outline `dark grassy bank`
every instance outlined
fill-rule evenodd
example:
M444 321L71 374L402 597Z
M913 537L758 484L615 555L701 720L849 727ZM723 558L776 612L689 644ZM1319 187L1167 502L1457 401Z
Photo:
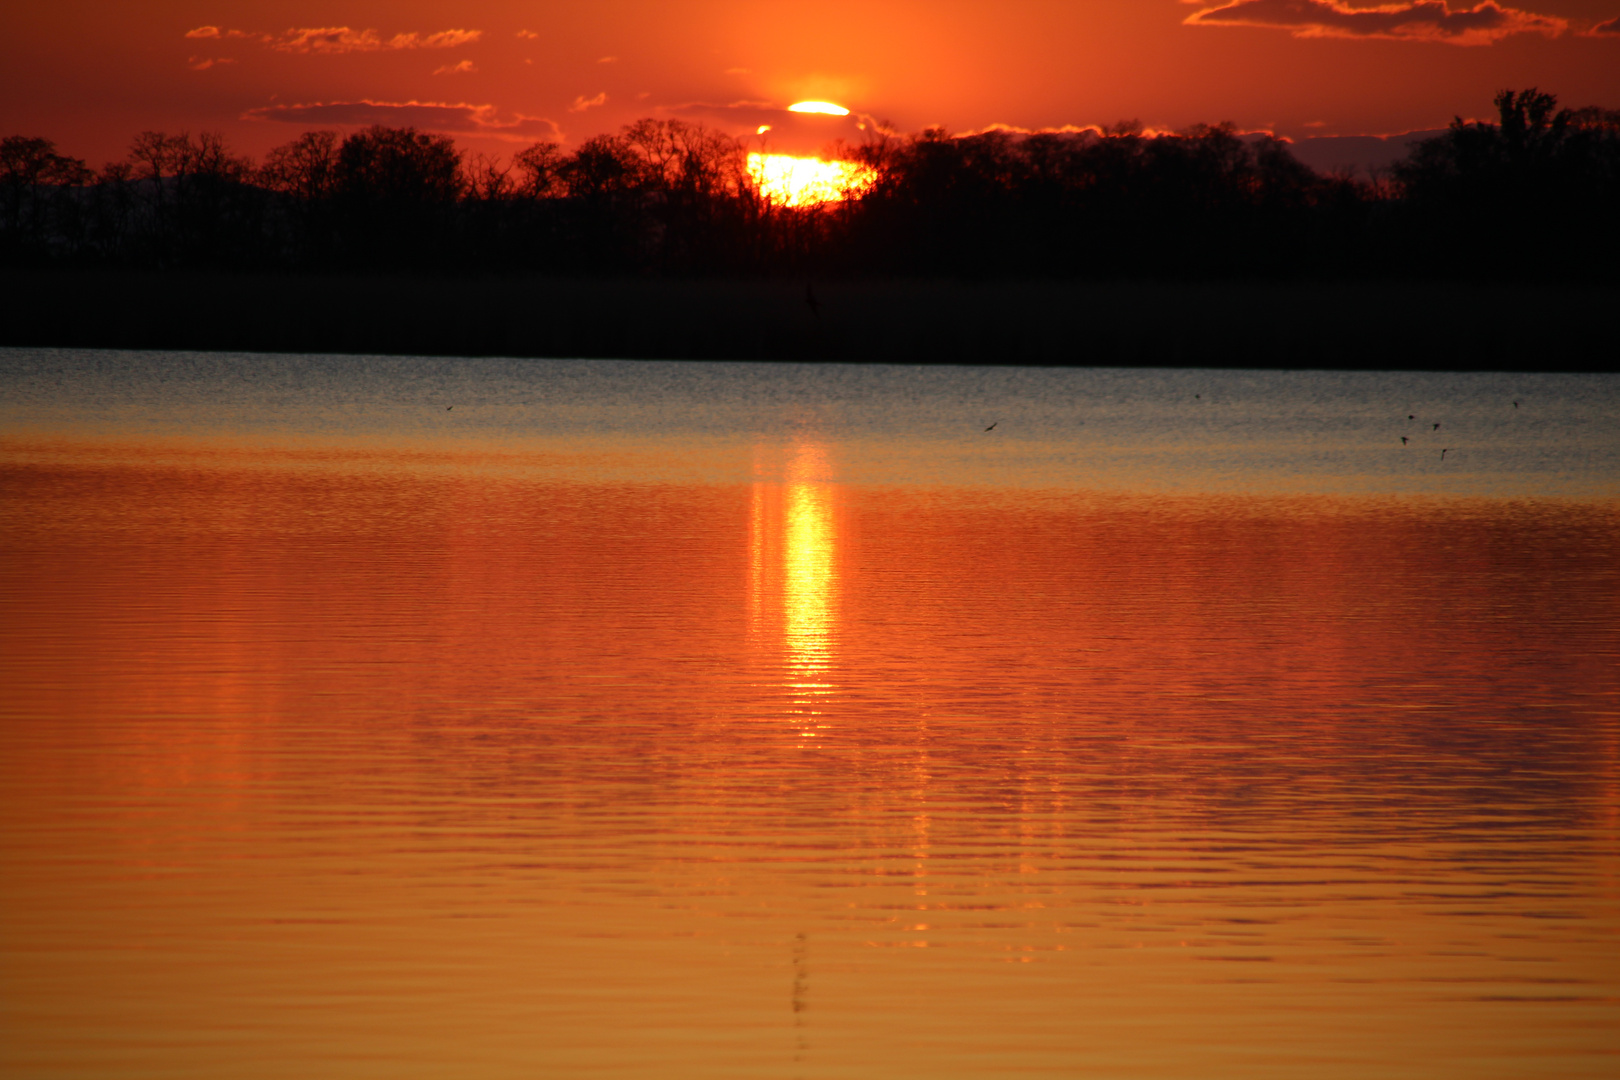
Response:
M468 279L18 271L0 273L0 345L285 352L1054 365L1463 370L1594 371L1613 369L1620 286L1409 282L993 282L816 281L812 308L804 281Z

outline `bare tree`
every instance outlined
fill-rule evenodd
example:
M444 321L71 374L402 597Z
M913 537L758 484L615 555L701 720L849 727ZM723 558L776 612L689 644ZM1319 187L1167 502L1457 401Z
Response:
M564 156L560 145L554 142L538 142L513 156L513 165L519 175L514 190L521 196L531 199L559 198L567 190L563 174Z
M306 132L293 141L271 150L257 174L258 182L270 190L307 201L319 201L331 195L336 175L338 135L332 130Z
M512 165L502 166L498 159L479 153L463 164L463 188L471 200L478 203L500 203L511 197L516 189L516 184L511 176Z
M93 175L82 160L58 154L52 141L41 138L10 136L0 141L0 212L3 216L6 239L11 245L41 249L51 228L52 211L60 207L62 189L86 184Z

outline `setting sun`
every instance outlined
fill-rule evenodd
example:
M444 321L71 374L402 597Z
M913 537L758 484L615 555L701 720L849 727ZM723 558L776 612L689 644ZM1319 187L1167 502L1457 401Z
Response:
M789 111L800 113L816 113L835 116L849 116L849 110L841 106L826 101L804 101L793 104L788 107Z
M782 206L805 206L843 200L859 194L871 181L870 169L855 162L776 154L749 153L748 158L748 172L763 194L771 201Z

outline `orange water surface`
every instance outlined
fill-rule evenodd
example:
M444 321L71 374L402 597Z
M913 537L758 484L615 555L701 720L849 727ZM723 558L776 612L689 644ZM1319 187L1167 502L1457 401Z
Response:
M1620 1067L1620 513L1614 501L1209 495L842 483L836 444L801 435L756 444L754 482L684 483L532 476L383 451L315 460L229 447L186 461L133 442L93 454L13 451L0 472L0 835L5 1073L33 1077L1609 1077Z

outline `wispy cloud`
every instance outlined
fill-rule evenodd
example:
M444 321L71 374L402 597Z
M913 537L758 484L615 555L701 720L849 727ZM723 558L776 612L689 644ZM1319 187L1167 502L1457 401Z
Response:
M408 126L430 131L502 137L556 139L560 137L559 127L552 120L518 114L503 118L494 105L482 104L407 101L391 102L364 99L352 102L322 102L266 106L249 110L242 116L247 119L309 125L356 126L382 125L396 127Z
M237 60L230 58L208 58L192 56L187 59L187 65L191 70L200 71L207 70L216 66L236 64Z
M439 75L465 73L476 73L478 70L471 60L464 59L456 64L440 66L431 73L435 76Z
M1233 0L1227 3L1198 10L1184 21L1193 26L1247 26L1289 30L1295 37L1328 37L1439 42L1457 45L1488 45L1508 36L1531 32L1555 37L1570 28L1566 19L1502 6L1492 0L1453 10L1445 0L1422 0L1371 7L1353 7L1336 0ZM1183 0L1195 4L1205 0Z
M1620 15L1604 22L1598 23L1586 31L1587 36L1620 36Z
M476 41L483 35L481 30L451 29L425 35L417 32L400 33L385 39L372 29L356 30L345 27L331 27L292 29L270 43L272 48L284 52L337 54L353 52L453 48Z
M583 96L576 97L574 103L570 106L568 111L577 113L586 111L590 108L604 105L607 100L606 92L602 92L588 99Z
M541 36L537 33L527 29L521 29L516 32L516 36L521 39L537 39Z
M222 30L218 27L209 25L199 27L187 32L184 36L190 39L212 39L217 40L230 39L259 38L268 40L267 36L255 34L240 30Z
M482 30L450 29L432 33L404 32L386 38L373 29L356 30L348 26L289 29L278 36L208 25L189 30L184 36L190 39L213 40L249 39L258 41L276 51L304 54L335 54L405 50L454 48L477 41L482 37Z

